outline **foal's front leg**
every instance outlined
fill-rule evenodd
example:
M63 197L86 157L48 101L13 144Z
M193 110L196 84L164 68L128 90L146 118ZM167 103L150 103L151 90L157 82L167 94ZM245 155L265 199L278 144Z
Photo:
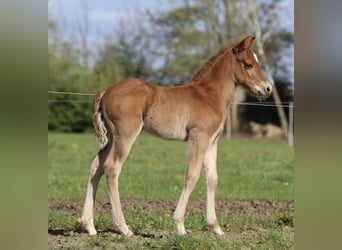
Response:
M209 147L205 155L203 163L204 163L205 177L205 179L207 187L207 223L209 227L215 234L219 235L223 235L224 233L218 224L215 209L215 193L217 185L218 180L217 169L216 171L217 148L217 143L214 144L209 146Z
M183 235L187 233L184 226L184 220L186 207L190 196L199 178L204 155L208 147L209 140L207 134L197 129L193 129L189 132L188 153L188 158L186 174L185 180L184 187L177 206L173 217L176 230L179 235Z

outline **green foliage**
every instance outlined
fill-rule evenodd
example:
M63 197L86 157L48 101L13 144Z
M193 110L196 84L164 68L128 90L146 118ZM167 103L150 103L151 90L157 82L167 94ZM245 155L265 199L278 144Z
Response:
M58 52L51 47L48 54L48 88L50 91L71 92L83 92L87 93L93 91L91 84L93 79L90 70L79 63L79 59L71 45L64 42ZM48 126L49 130L55 130L65 132L84 132L87 128L91 128L92 124L92 119L91 100L89 97L72 95L73 96L62 94L49 95L48 112Z
M110 84L129 77L136 77L147 78L147 74L146 64L142 55L137 53L136 48L132 49L124 39L117 44L108 40L105 46L100 52L100 58L96 63L93 71L89 68L81 64L82 54L69 43L65 42L57 46L53 44L49 46L48 59L48 89L52 91L95 94L101 88ZM50 94L48 108L48 129L52 131L69 132L83 132L92 128L92 100L93 96L58 94Z
M118 40L114 40L110 38L106 38L104 46L99 51L99 57L94 67L94 75L99 83L103 86L116 82L122 79L125 79L131 77L143 78L144 79L148 78L148 66L145 59L141 42L141 34L133 37L129 37L122 33Z
M272 72L275 78L279 76L285 76L291 78L289 68L288 61L282 60L286 57L289 57L289 52L292 50L294 42L294 35L293 30L289 30L281 28L283 19L282 19L281 15L287 15L285 10L282 9L283 1L279 0L275 0L273 1L261 1L259 5L257 10L260 21L262 32L264 34L269 34L269 36L263 43L264 50L267 56L268 64L271 66ZM285 82L288 80L283 80Z
M156 15L151 16L151 21L156 32L157 36L153 36L153 39L157 40L162 46L157 47L154 52L163 55L165 62L160 68L161 74L160 82L166 85L175 85L180 84L189 79L203 64L207 59L219 50L226 45L227 41L232 38L233 30L228 30L232 26L227 24L228 20L227 15L232 14L225 12L224 7L218 2L208 1L187 1L178 8ZM223 20L219 20L219 16L223 16Z
M217 192L217 199L293 199L294 186L293 181L293 171L294 167L293 154L293 148L283 144L276 144L260 142L231 140L233 141L219 140L218 165L219 182ZM186 159L186 143L162 140L144 133L139 136L130 153L121 173L119 183L121 196L131 198L178 199L183 187ZM48 156L48 198L67 199L83 199L85 194L90 161L99 149L98 144L92 134L69 134L49 133ZM192 198L205 199L205 187L203 174L192 194ZM99 186L97 198L108 198L106 185L103 177Z
M184 1L177 8L157 14L149 15L156 35L151 37L162 45L156 48L153 52L162 55L165 59L165 63L160 67L161 75L160 81L167 85L171 85L180 84L189 79L203 64L209 57L217 52L222 48L228 45L229 41L243 38L248 35L255 34L255 30L251 24L247 19L251 13L245 13L246 17L242 17L242 12L250 11L249 1L223 1L192 0L188 1ZM280 1L260 1L257 6L257 11L260 22L262 33L268 33L268 38L263 43L268 62L272 67L274 74L283 75L287 72L287 65L282 59L286 50L293 45L293 32L278 28L280 20Z

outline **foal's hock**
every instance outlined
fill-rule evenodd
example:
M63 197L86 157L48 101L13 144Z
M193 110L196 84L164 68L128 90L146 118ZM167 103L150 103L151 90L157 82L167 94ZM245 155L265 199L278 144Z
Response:
M142 129L162 138L188 142L188 157L184 187L173 216L176 231L180 235L186 234L184 223L185 212L189 197L199 178L202 164L204 168L207 191L207 208L206 217L209 228L218 235L224 234L218 224L215 209L215 194L218 178L216 168L217 142L222 131L226 117L226 110L233 96L236 85L241 85L260 100L267 98L272 93L272 87L263 74L258 64L256 56L251 49L254 37L249 36L238 43L233 44L221 50L207 61L191 80L180 86L171 88L157 86L140 79L130 78L109 86L97 92L93 105L94 125L97 137L101 144L101 148L91 162L87 191L82 217L82 223L90 235L96 234L93 219L93 211L96 192L100 178L105 174L111 203L114 227L122 234L129 236L133 234L127 225L121 207L118 185L118 180L122 166L130 150L133 143Z

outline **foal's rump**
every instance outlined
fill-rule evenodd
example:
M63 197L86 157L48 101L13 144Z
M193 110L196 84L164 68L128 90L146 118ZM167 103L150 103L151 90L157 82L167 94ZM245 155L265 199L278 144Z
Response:
M104 94L102 98L101 107L107 115L109 119L113 121L122 119L124 117L136 116L140 116L145 108L147 103L147 100L150 99L152 85L146 82L136 78L130 78L118 82L106 88Z

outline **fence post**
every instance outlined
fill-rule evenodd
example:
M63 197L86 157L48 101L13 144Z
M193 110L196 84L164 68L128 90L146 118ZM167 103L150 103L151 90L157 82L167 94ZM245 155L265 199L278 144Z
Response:
M290 102L289 105L289 122L288 139L288 144L289 146L293 146L294 137L293 128L294 115L293 108L294 110L293 106L293 102Z
M225 136L227 140L231 139L231 109L230 111L231 107L231 105L230 103L227 109L226 127L226 136Z

